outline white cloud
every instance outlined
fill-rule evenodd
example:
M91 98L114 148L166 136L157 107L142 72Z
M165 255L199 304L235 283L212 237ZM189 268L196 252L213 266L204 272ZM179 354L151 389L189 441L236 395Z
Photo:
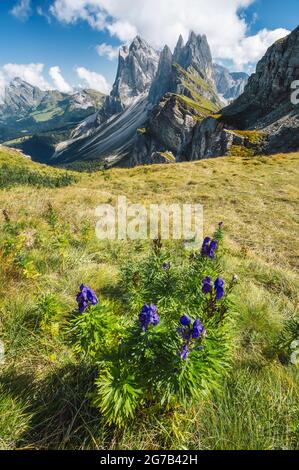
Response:
M14 64L10 63L5 65L1 69L2 75L4 76L6 83L10 82L12 80L17 77L18 77L27 82L44 90L53 88L46 80L43 75L44 69L44 64L39 63L39 64L32 63L30 64Z
M83 67L77 67L76 72L78 76L83 82L83 86L86 87L96 90L105 94L109 94L111 90L111 87L104 76L95 72L89 70Z
M14 79L18 77L26 82L43 90L50 90L55 89L65 93L70 93L74 90L63 77L59 66L54 66L49 69L49 76L53 83L47 80L44 75L45 68L44 64L32 64L7 64L1 67L0 68L0 104L2 103L5 95L5 87ZM111 87L105 77L100 74L89 70L83 67L76 68L76 72L81 82L81 86L82 86L94 89L106 94L110 93Z
M247 69L252 72L254 68L253 66L265 53L272 44L279 39L286 36L289 32L287 29L279 28L271 31L264 29L260 31L254 36L245 37L242 39L232 47L228 47L224 45L220 47L218 53L220 58L225 59L231 59L232 52L234 56L234 67L240 70Z
M11 12L11 14L21 20L25 20L30 16L31 12L31 0L19 0L12 9Z
M72 88L66 81L63 77L61 73L60 67L56 66L49 68L49 74L52 79L56 89L63 93L70 93L74 90Z
M131 41L138 33L138 31L136 27L129 22L127 21L123 21L117 20L119 21L116 21L111 24L107 25L108 30L112 36L115 36L121 40L119 41L127 42Z
M95 47L100 57L106 57L111 61L118 57L119 53L119 49L118 47L114 47L108 44L104 43L101 44Z
M54 0L50 10L59 20L68 23L74 23L80 20L86 21L95 29L108 31L112 36L116 36L121 42L128 42L138 33L151 43L154 47L160 48L167 44L171 47L175 46L179 34L183 35L186 41L190 30L207 35L213 54L214 58L230 59L237 68L243 68L260 59L272 40L278 39L289 32L280 28L273 31L263 30L254 36L248 36L248 26L244 18L239 15L240 9L248 7L257 0L193 0L143 0L142 3L134 0Z

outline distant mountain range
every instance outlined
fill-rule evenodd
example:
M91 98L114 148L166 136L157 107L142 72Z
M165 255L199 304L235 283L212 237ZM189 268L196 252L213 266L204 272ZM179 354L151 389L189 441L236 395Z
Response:
M61 140L68 138L72 130L85 118L98 110L103 103L105 96L98 92L89 89L77 91L71 94L61 93L55 90L44 91L18 78L14 78L5 89L4 97L0 102L0 142L13 141L12 144L24 146L28 149L28 154L32 154L31 150L37 149L37 155L32 155L38 159L40 149L37 148L37 143L48 142L52 141L52 145L45 151L51 156L55 148L55 144ZM42 152L46 149L41 146ZM43 155L40 160L45 160Z
M159 53L140 37L136 37L130 46L121 47L116 78L110 96L97 96L89 90L72 95L62 95L55 92L47 92L42 97L39 90L28 89L22 92L22 99L15 90L11 101L6 100L6 109L18 109L22 116L21 123L42 121L45 126L52 126L55 119L74 123L80 113L86 112L86 118L70 130L66 140L57 139L54 151L41 152L34 158L53 165L59 165L77 169L104 168L115 165L126 167L140 164L165 163L215 157L233 154L250 155L299 149L299 107L292 104L290 99L292 82L299 79L299 27L288 36L272 45L258 64L256 72L250 78L244 73L231 73L224 67L214 63L206 36L191 32L186 45L181 35L173 52L167 46ZM10 87L18 89L20 85L18 79ZM25 147L26 141L21 143L21 149L32 155ZM35 135L31 140L41 138Z
M249 78L249 75L243 72L231 72L226 68L218 64L214 64L214 74L217 91L223 101L224 101L228 104L233 101L237 98L243 93Z

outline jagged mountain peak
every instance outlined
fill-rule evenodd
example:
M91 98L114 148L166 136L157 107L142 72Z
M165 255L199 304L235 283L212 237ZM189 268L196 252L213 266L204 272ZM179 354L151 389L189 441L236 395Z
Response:
M134 103L135 100L141 97L144 93L148 92L157 72L159 61L159 53L144 40L140 36L136 36L130 46L123 46L120 50L118 68L116 77L110 97L107 98L106 106L102 113L105 119L108 116L119 113ZM102 121L102 116L99 116L99 120Z
M210 48L207 39L206 35L196 35L194 31L191 31L187 42L184 47L182 40L179 39L174 55L175 61L180 65L186 70L188 71L192 68L203 78L213 82L213 73L212 56Z
M150 103L156 104L163 95L172 89L172 80L173 72L172 68L173 64L173 56L172 52L166 44L163 49L161 53L158 68L157 74L150 89L149 98Z
M152 48L145 39L144 39L139 35L137 35L133 40L130 46L130 49L131 51L135 49L143 48L147 48L152 49Z
M185 44L184 41L183 36L180 34L179 38L177 42L176 47L175 46L173 57L174 55L174 61L177 61Z
M71 140L57 149L54 159L76 158L91 159L99 157L103 159L112 157L122 158L129 149L133 150L134 144L138 135L137 129L146 126L150 114L159 104L160 100L167 96L166 103L170 97L169 105L165 108L174 110L183 108L183 115L186 111L180 96L185 98L194 112L190 112L186 120L196 124L198 117L219 109L220 103L215 90L212 59L210 50L206 37L191 32L187 45L180 35L174 54L166 44L160 54L138 35L129 47L123 47L120 52L117 74L113 89L104 106L95 117L82 124Z
M9 86L17 87L25 85L26 86L33 88L33 85L30 84L24 80L19 77L15 77L10 81Z

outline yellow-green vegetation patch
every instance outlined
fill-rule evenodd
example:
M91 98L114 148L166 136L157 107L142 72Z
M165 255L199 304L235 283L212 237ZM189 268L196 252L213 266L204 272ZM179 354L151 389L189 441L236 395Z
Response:
M137 132L140 134L146 134L147 130L146 128L140 128L136 130L138 131Z
M235 156L245 158L250 158L254 157L255 153L253 148L249 148L241 145L233 145L230 147L229 154L231 156Z
M265 135L262 131L254 130L234 130L235 133L243 137L248 140L251 144L258 144L262 142L265 136Z
M0 189L7 188L18 185L42 186L47 187L61 187L77 182L77 176L73 173L53 168L33 162L28 158L16 151L1 146L0 151Z
M15 145L20 144L28 140L33 136L29 135L26 135L26 136L14 139L9 141L3 142L3 146L11 146Z
M175 163L176 161L176 159L172 152L168 151L170 152L162 152L160 153L161 157L162 157L168 162Z
M174 66L179 72L185 80L181 81L184 85L190 81L198 87L202 88L206 91L212 91L212 86L200 77L199 77L198 73L194 70L187 71L184 69L178 64L174 64Z
M183 103L203 117L206 117L210 115L215 110L216 106L208 100L199 96L198 94L197 98L197 102L183 95L176 95Z
M216 120L220 120L222 118L222 114L216 113L217 114L212 114L211 117Z
M32 113L31 115L36 122L45 122L59 116L61 116L64 114L64 110L60 107L58 106L54 106L56 107L50 107L41 111L37 110Z

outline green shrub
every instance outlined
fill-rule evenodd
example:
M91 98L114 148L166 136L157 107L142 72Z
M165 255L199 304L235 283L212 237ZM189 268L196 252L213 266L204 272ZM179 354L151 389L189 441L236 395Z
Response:
M161 413L174 413L177 408L187 409L194 400L198 400L221 387L222 379L229 367L230 359L230 322L228 316L231 305L229 298L234 281L225 284L225 293L220 279L221 267L219 249L216 256L209 241L207 248L208 256L200 252L190 253L182 245L174 250L164 248L158 239L146 258L140 258L138 251L122 268L123 302L124 315L120 318L115 315L113 304L106 301L100 301L99 305L88 307L86 311L72 320L71 332L76 352L89 357L99 368L99 375L96 381L96 392L93 398L93 402L109 425L124 426L146 407L148 413L156 412L158 407ZM222 232L220 228L216 234L218 248L222 243Z

